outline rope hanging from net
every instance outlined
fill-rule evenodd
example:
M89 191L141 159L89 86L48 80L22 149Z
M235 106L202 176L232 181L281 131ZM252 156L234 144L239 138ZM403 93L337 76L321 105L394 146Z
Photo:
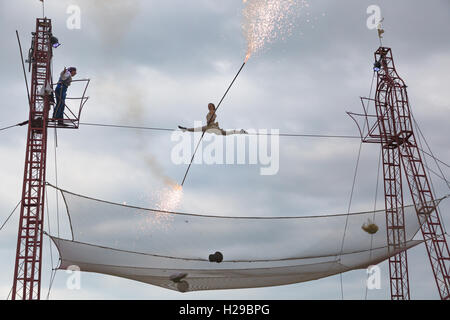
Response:
M340 259L344 249L344 245L348 224L348 218L350 213L356 182L358 171L360 161L363 142L362 139L360 142L359 149L355 166L353 179L351 191L349 201L347 213L347 218L346 218L344 230L341 242L341 246L339 255L339 259ZM340 277L340 278L341 299L344 300L344 293L342 273L341 272ZM374 81L376 73L374 71L372 78L369 95L369 97L371 97L373 89ZM363 130L365 130L366 123L364 123L364 127ZM369 105L366 107L369 108ZM372 242L371 245L372 247Z

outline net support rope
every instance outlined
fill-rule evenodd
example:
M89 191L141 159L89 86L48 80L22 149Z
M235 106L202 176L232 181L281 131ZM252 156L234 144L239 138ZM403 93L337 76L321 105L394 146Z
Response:
M375 218L375 213L377 210L377 204L378 192L380 176L381 165L382 155L382 148L380 145L380 151L379 155L377 173L376 184L374 202L374 213L372 217L372 221L374 222ZM365 300L367 300L368 294L368 287L367 282L369 278L369 274L367 274L367 276L365 288ZM371 235L370 252L370 260L372 257L373 245L373 241L374 235Z
M348 207L347 213L349 214L350 213L356 181L358 170L360 159L363 142L361 139L360 143L356 162L351 190ZM345 239L348 223L348 215L346 219L342 240L341 243L341 248L340 255L342 254L344 246ZM341 272L340 277L341 299L344 300L344 296L343 279L342 273ZM376 75L376 73L374 70L373 74L369 93L369 97L371 97L373 89L374 80ZM363 132L364 132L366 124L364 121ZM369 109L370 103L370 99L368 104L367 109ZM366 109L363 105L364 110L365 108L365 112L366 114Z
M52 242L50 236L49 239L49 250L50 254L51 270L48 292L46 298L48 301L50 295L52 284L52 279L54 271L54 264L53 257ZM47 224L48 234L51 234L51 224L49 208L48 199L48 194L47 189L45 190L46 196L46 200Z
M20 200L12 211L7 218L0 228L0 232L2 230L12 216L20 204L21 204L22 200Z
M413 115L414 124L416 128L419 132L418 141L419 146L422 147L421 134L431 154L433 154L431 150L422 133L418 124L415 120ZM434 172L428 167L427 161L425 156L424 158L423 156L425 168L428 170L428 174L433 194L436 195L436 192L433 181L431 178L430 171ZM444 234L448 235L445 222L440 212L439 205L439 203L436 207L436 211L438 215L441 222L443 228ZM438 163L436 162L435 162L439 170L443 176L442 178L446 183L448 188L450 189L450 186L443 173Z
M414 124L419 133L418 139L420 148L422 152L424 152L421 140L421 136L424 141L430 153L431 158L434 159L436 165L441 175L440 177L436 172L432 172L446 182L448 188L450 191L450 184L440 166L426 139L419 125L411 111L411 113ZM427 167L431 172L432 170L428 168L428 165Z
M58 185L58 175L57 156L57 134L56 129L55 127L54 146L54 152L55 172L55 178L56 188ZM59 204L58 193L56 190L55 195L56 199L56 203L57 223L57 229L58 237L60 234L59 213Z

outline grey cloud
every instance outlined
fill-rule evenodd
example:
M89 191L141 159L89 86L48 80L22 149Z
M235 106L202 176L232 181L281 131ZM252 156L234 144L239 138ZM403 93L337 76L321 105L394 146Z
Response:
M53 20L55 32L63 44L55 53L54 72L68 65L79 67L79 77L92 77L89 100L82 118L84 122L104 122L171 127L204 119L206 103L218 101L242 62L246 47L241 28L241 1L178 1L140 1L138 12L127 14L126 21L120 21L118 13L102 12L102 7L81 1L60 1L47 4L47 11ZM283 132L342 134L357 134L356 128L344 111L361 111L359 96L368 95L372 74L373 52L378 46L377 33L366 28L366 7L374 2L365 0L327 1L311 1L310 9L304 11L291 37L274 43L266 50L251 58L218 113L218 119L223 127L278 128ZM305 140L284 137L281 141L280 173L272 177L260 177L258 166L193 166L185 188L186 195L182 210L221 214L269 215L306 214L346 212L359 142L336 140ZM151 153L167 176L179 182L187 166L174 166L170 160L170 136L166 133L91 127L85 126L76 131L58 131L58 161L61 187L109 200L152 206L147 196L162 184L151 172L141 154ZM385 44L392 47L400 74L405 78L416 116L435 153L448 163L448 125L449 117L445 84L447 80L447 65L450 49L448 40L450 7L448 0L431 1L378 1L385 17ZM1 1L0 26L7 44L0 53L0 92L3 97L1 127L27 119L27 103L14 31L20 30L24 52L28 47L35 14L40 14L39 3L30 5L24 1L9 2ZM245 291L204 293L182 296L134 282L86 273L83 295L110 298L228 298L232 297L340 299L339 276L299 285ZM0 133L3 168L0 210L8 213L20 197L25 147L25 126ZM373 206L378 150L365 144L352 209L371 209ZM410 251L411 281L414 287L413 298L437 298L424 247L420 246ZM17 220L13 220L2 237L2 292L11 284ZM363 271L344 274L345 296L360 299L365 293L360 281L367 275ZM67 15L65 11L69 3L78 3L82 10L82 30L68 30L65 25ZM56 278L53 298L80 296L65 289L65 273L59 272ZM383 264L383 290L369 293L369 297L388 299L387 265ZM54 180L52 142L49 147L49 180ZM449 193L444 183L434 179L438 195ZM104 41L102 33L119 30L116 41L111 37ZM104 290L106 286L123 287L123 293ZM450 206L443 202L443 214ZM378 206L384 205L379 193Z

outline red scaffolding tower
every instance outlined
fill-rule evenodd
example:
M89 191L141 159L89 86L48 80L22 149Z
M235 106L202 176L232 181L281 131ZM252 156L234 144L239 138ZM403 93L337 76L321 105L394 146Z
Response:
M403 172L404 172L408 186L421 226L421 230L438 290L441 299L450 299L450 255L443 228L439 216L439 211L422 158L413 127L413 120L409 103L406 84L397 73L390 48L380 47L375 53L375 64L377 75L377 86L374 98L361 98L364 110L364 114L349 113L356 120L354 116L363 116L364 122L363 129L359 126L363 142L381 144L383 164L384 187L388 245L393 250L404 248L405 240L405 231L403 205ZM389 259L390 284L391 296L392 300L405 300L410 298L407 256L406 250ZM370 115L365 105L374 101L376 113Z
M12 300L21 299L27 300L40 299L41 268L42 262L42 244L44 221L44 209L46 174L47 134L48 127L61 128L78 128L81 111L88 98L85 94L90 80L77 80L87 82L82 98L73 98L81 100L78 112L72 112L66 105L64 117L64 126L49 117L50 105L54 102L52 96L53 88L51 67L53 54L52 39L52 27L51 20L46 18L37 18L36 23L36 31L32 33L33 38L30 50L29 61L31 65L31 85L29 101L29 114L24 172L16 255L12 293Z
M40 95L41 90L51 84L51 71L52 47L50 41L52 30L51 21L47 19L37 19L33 42L33 55L30 100L30 107L27 138L24 176L16 256L12 294L12 299L40 299L40 290L42 255L42 242L44 213L45 177L47 141L47 126L50 104L48 95Z

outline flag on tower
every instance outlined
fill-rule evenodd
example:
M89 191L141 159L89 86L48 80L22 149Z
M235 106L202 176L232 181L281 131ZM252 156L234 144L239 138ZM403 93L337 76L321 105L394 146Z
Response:
M382 18L378 24L377 26L378 34L379 38L381 39L383 38L382 34L383 35L385 31L384 30L382 24L382 23L384 20L384 18Z

